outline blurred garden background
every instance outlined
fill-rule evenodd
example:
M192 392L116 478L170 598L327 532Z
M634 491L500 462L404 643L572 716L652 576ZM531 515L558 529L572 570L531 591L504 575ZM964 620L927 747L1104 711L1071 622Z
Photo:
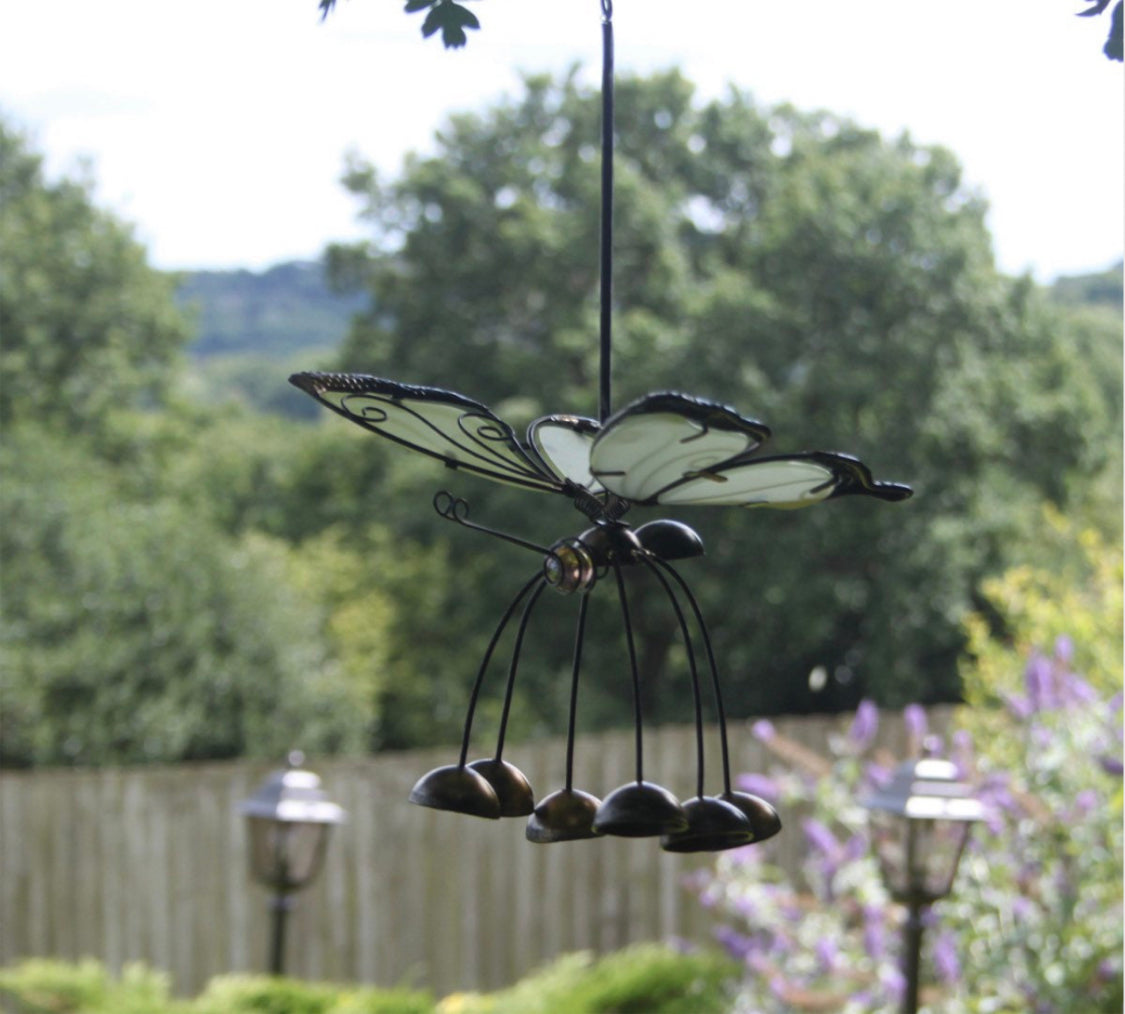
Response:
M520 92L444 122L429 153L410 156L392 178L357 153L343 176L368 237L260 271L157 271L128 221L98 205L95 173L52 176L28 133L0 117L0 551L3 603L0 664L0 1000L21 1011L308 1010L885 1010L897 1002L897 909L880 888L856 797L933 730L992 806L930 940L925 998L935 1012L1117 1011L1121 1010L1122 264L1044 284L997 269L982 196L964 181L957 155L826 112L760 104L742 90L703 100L680 71L618 79L615 402L668 387L720 400L771 425L777 450L845 449L916 493L900 507L840 500L806 512L678 511L703 536L708 555L683 567L708 615L746 785L778 805L787 826L775 844L701 860L661 855L654 844L492 845L493 825L402 809L413 778L454 755L471 680L497 617L536 563L523 551L452 530L428 506L439 487L471 500L474 519L547 545L582 528L570 504L448 473L331 418L284 382L293 369L341 369L449 388L486 403L517 430L548 412L596 413L599 96L575 74L525 76ZM264 947L234 805L295 745L352 813L294 925L302 975L383 986L386 992L213 977L256 970ZM569 694L570 610L526 654L510 717L513 758L553 788ZM655 773L674 775L691 744L685 654L660 602L637 585L634 612ZM577 721L589 742L591 791L611 789L627 766L631 691L625 665L584 686ZM618 633L593 625L590 653L615 658ZM500 710L499 687L487 687L478 728L490 731Z

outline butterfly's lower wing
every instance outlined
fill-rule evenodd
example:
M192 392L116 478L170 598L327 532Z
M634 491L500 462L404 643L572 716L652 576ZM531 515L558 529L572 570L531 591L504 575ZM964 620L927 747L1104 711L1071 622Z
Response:
M768 427L719 404L678 394L662 393L643 397L608 420L592 444L591 472L609 491L640 505L691 505L801 507L842 495L861 494L891 501L904 499L913 494L908 486L874 480L867 466L853 456L832 452L809 452L785 456L755 457L754 452L769 435Z
M379 435L443 462L448 466L500 482L547 491L564 492L564 483L520 444L510 427L483 405L457 393L437 388L408 385L364 374L326 373L297 373L289 381L334 412Z
M661 493L682 483L686 476L704 472L727 461L752 452L769 436L769 428L757 421L745 418L722 404L666 392L647 395L618 412L605 423L591 447L591 473L611 492L634 503L662 503Z
M911 487L896 483L875 481L866 465L852 456L834 452L807 452L792 455L734 459L709 469L683 475L681 479L654 492L641 503L657 504L768 507L780 509L797 509L839 496L858 494L889 501L904 500L912 495Z
M591 448L600 430L600 424L593 419L570 415L552 415L535 420L528 428L528 441L541 460L562 480L567 480L595 495L604 493L602 485L591 473Z

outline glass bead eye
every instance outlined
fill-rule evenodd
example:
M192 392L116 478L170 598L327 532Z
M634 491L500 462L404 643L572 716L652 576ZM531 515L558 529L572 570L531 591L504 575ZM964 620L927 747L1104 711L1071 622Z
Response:
M584 545L577 539L566 539L555 544L544 561L544 576L548 584L560 592L568 594L578 590L587 590L593 586L596 578L595 566L591 555Z

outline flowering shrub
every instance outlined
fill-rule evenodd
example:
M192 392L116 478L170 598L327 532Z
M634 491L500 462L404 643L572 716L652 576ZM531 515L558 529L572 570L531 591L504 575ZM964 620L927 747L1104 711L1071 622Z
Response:
M1006 708L981 718L965 713L943 749L979 788L988 818L973 831L951 897L936 904L927 917L921 1003L934 1014L1065 1014L1122 1011L1122 702L1120 692L1108 700L1071 670L1072 646L1061 637L1050 655L1034 653L1026 665L1022 692L1008 695ZM903 910L886 895L869 842L866 812L857 801L888 778L896 759L873 747L880 716L872 702L864 702L825 758L784 737L765 721L753 728L780 763L766 775L744 775L741 786L774 802L787 820L787 830L770 842L725 854L696 883L702 901L722 915L718 938L746 969L736 1009L741 1014L804 1011L872 1012L896 1009L903 991L899 946ZM927 714L915 705L902 715L915 751L927 733ZM793 852L804 852L799 868L782 869Z

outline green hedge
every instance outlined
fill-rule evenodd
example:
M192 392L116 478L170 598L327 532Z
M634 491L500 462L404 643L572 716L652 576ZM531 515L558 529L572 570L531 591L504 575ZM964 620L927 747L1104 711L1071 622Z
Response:
M34 958L0 972L0 1010L14 1014L436 1014L625 1014L718 1014L730 1008L729 989L738 972L727 959L709 952L684 953L659 945L638 945L598 959L587 953L566 955L507 989L490 994L460 993L437 1002L427 992L404 989L381 989L257 976L223 976L213 979L201 995L189 1001L171 996L168 976L139 965L127 966L118 979L93 959L75 963Z

